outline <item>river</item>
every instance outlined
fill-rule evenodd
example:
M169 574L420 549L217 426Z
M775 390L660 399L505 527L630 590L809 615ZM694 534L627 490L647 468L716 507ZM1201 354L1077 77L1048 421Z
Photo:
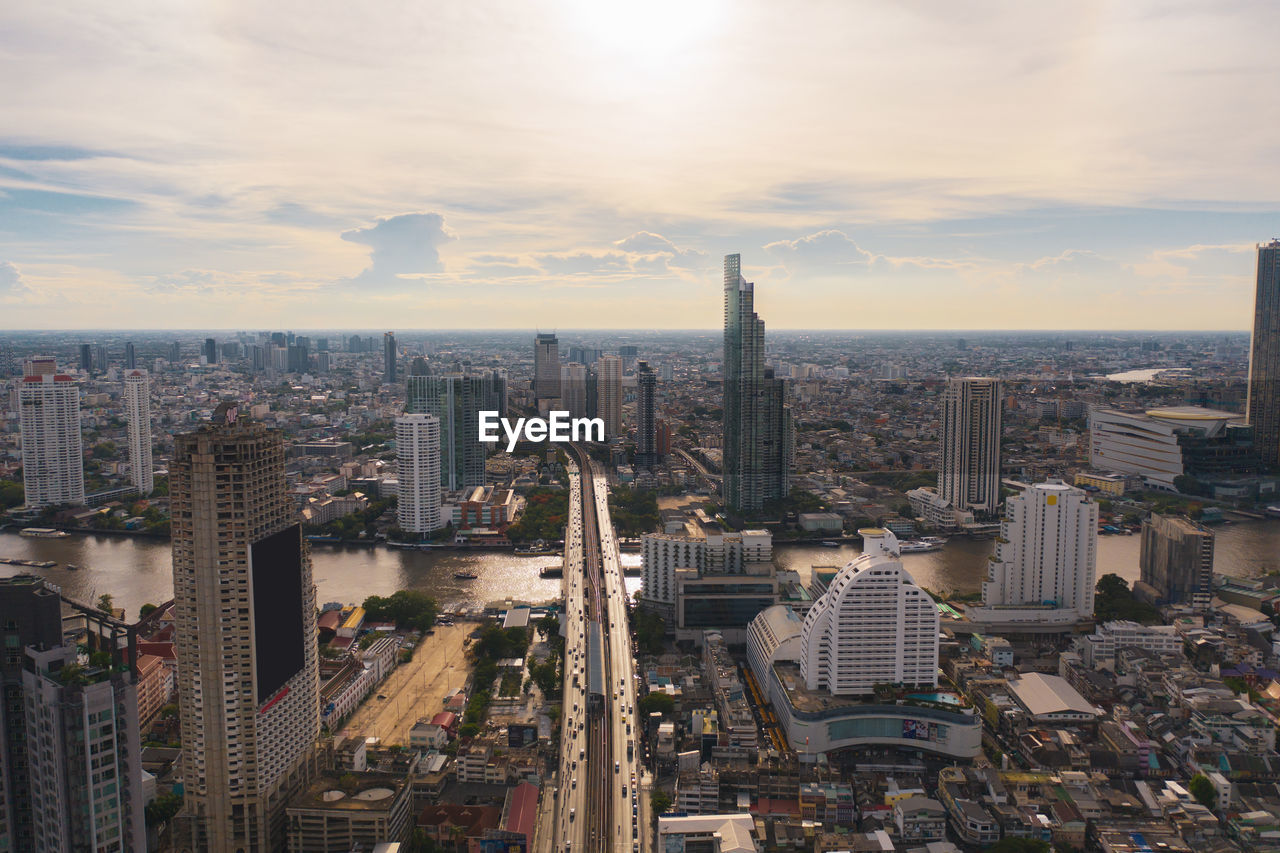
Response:
M317 545L312 548L313 573L320 601L358 602L370 595L388 595L402 588L427 590L446 606L476 604L508 599L541 602L559 597L560 580L539 578L539 568L558 563L555 557L517 557L508 552L429 552ZM0 564L0 577L31 570L59 585L67 596L92 604L104 592L133 619L144 602L158 603L173 597L169 542L142 538L74 534L64 539L36 539L0 532L0 557L56 561L58 568L32 570ZM917 583L935 591L965 593L978 591L994 543L990 540L955 539L940 551L904 555L904 564ZM1263 521L1217 526L1215 571L1234 576L1251 577L1280 569L1280 522ZM808 581L813 566L840 566L857 555L857 547L845 545L838 548L815 546L781 546L774 550L778 567L797 570ZM1138 579L1140 535L1099 536L1098 575L1113 572L1130 581ZM453 579L454 572L471 571L479 577L470 581ZM639 553L623 554L624 565L639 566ZM628 577L627 591L636 592L641 582L639 577ZM67 563L82 567L75 572L64 568Z

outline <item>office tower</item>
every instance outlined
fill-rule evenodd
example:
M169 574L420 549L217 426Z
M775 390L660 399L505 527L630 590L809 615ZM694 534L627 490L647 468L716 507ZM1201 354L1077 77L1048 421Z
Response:
M618 356L622 359L624 370L629 369L636 364L638 353L638 347L634 345L620 345L618 348Z
M23 363L23 377L36 376L51 376L56 374L56 361L53 357L39 356L32 356L25 359Z
M327 337L322 337L316 339L316 348L317 352L328 352L329 348L329 342Z
M80 345L79 368L82 372L89 373L92 371L92 348L88 343Z
M388 331L384 335L384 384L394 384L396 381L397 369L397 355L396 341L393 332Z
M310 364L309 348L304 338L298 338L293 345L288 346L286 351L287 367L288 372L295 373L304 373L309 370Z
M938 492L943 499L950 501L954 509L989 517L998 512L1000 502L1002 386L999 379L975 377L949 379L942 398Z
M319 351L316 356L316 369L319 373L324 374L328 373L331 368L331 354L327 351Z
M598 361L586 365L585 393L586 399L586 416L590 418L599 417L599 386L597 365Z
M287 372L288 366L288 347L284 346L276 346L271 348L269 355L269 368L274 371Z
M185 801L174 839L181 848L212 851L277 850L284 846L284 804L314 773L314 743L320 728L315 596L309 555L303 543L296 504L289 495L285 472L285 445L280 433L238 418L236 404L221 403L209 425L176 437L170 476L176 648Z
M572 417L587 417L586 395L587 379L587 371L584 365L571 362L564 364L561 368L561 389L560 396L562 409L568 411Z
M218 363L218 346L217 341L213 338L207 338L204 343L203 352L207 364L212 365Z
M1208 608L1212 594L1212 581L1215 539L1212 530L1185 517L1154 514L1143 522L1140 556L1140 581L1134 590L1148 597L1156 604L1191 604L1198 608Z
M739 254L730 254L724 258L724 425L722 497L727 506L743 512L758 512L767 501L784 498L789 494L793 443L790 410L785 401L785 383L764 367L765 324L754 311L754 285L741 275Z
M878 684L904 684L918 687L937 686L939 617L936 605L903 568L896 536L890 531L874 528L862 531L865 546L862 555L844 566L805 615L800 659L808 690L825 690L834 695L870 694Z
M430 371L426 359L421 356L415 356L412 360L409 369L409 376L424 376L429 375Z
M363 344L359 335L352 335L350 339L347 342L347 351L354 353L361 352Z
M1270 469L1280 466L1280 240L1272 240L1269 244L1257 246L1258 257L1254 321L1251 344L1247 404L1248 423L1253 427L1255 440L1262 464Z
M1067 485L1058 479L1034 485L1008 500L995 553L988 566L988 579L982 584L983 608L970 608L971 619L984 622L1072 623L1091 618L1094 608L1098 507L1083 490Z
M20 413L19 418L22 443L23 474L26 505L32 509L66 504L82 505L85 501L79 394L79 386L69 375L46 373L25 376L19 388Z
M638 361L636 370L637 378L636 421L636 445L635 462L636 466L650 468L657 464L659 460L657 452L657 435L655 409L656 387L657 377L646 361Z
M504 387L495 373L476 375L452 374L441 376L410 376L407 380L405 414L432 414L438 421L440 459L438 466L441 487L449 491L486 485L485 464L490 445L479 440L479 412L484 411L497 411L505 414Z
M181 362L181 351L180 342L174 341L169 346L168 361L172 364L177 364Z
M560 387L560 363L557 336L552 333L538 333L535 338L534 371L534 399L542 400L559 398L561 394Z
M124 403L127 426L128 447L130 464L130 481L138 490L140 495L145 497L151 493L154 487L153 476L149 377L145 371L133 370L126 373L124 381Z
M10 851L132 851L146 849L135 668L136 648L130 628L107 614L67 601L80 625L67 625L87 631L88 648L98 654L89 666L80 666L78 644L64 640L63 603L57 588L30 574L0 579L0 623L7 651L0 677L5 702L0 703L0 730L4 739L0 776L4 809L0 814L0 849Z
M270 342L272 346L283 347L287 347L289 340L288 336L284 333L278 332L274 332L270 334Z
M397 521L402 530L413 533L429 533L443 526L441 518L441 452L442 442L440 421L433 415L424 413L400 415L396 420L396 467L398 484Z
M250 357L251 369L255 372L261 372L265 371L267 366L268 352L267 347L261 344L252 344L250 347Z
M606 354L596 363L598 397L597 408L597 416L603 420L606 438L611 439L622 435L622 362L620 357Z
M133 342L127 342L125 346L125 364L124 366L126 370L133 370L137 368L136 359L136 350Z
M239 358L240 352L240 344L236 341L230 341L220 345L219 349L220 353L220 362L226 363L235 361Z
M95 363L97 371L104 374L109 368L107 349L105 345L99 344L95 346Z

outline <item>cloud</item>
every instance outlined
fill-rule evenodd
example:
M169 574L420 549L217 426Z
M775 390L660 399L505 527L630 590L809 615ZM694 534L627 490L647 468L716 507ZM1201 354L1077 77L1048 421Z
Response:
M877 261L877 255L860 247L841 230L827 229L798 239L776 241L763 246L764 250L779 260L789 271L822 272L833 274L861 272L870 269Z
M626 253L614 251L585 251L537 254L532 258L547 273L555 275L574 275L630 272L632 268L630 256Z
M613 244L628 253L650 256L663 256L665 259L662 265L664 269L668 266L685 268L700 266L707 256L704 252L689 248L681 248L664 236L648 231L639 231Z
M9 296L22 296L29 293L30 289L25 283L19 270L11 263L7 261L0 261L0 297Z
M378 219L375 225L346 231L340 235L343 240L369 246L372 250L370 265L352 281L370 284L393 284L406 277L443 272L444 267L439 254L439 247L454 239L454 235L446 228L443 216L437 213L408 213Z

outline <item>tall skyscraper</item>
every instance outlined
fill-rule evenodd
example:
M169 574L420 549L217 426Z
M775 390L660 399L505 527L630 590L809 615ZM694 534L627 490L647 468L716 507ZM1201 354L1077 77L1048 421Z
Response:
M941 497L951 502L954 509L989 517L993 516L999 511L1000 495L1002 404L1002 383L997 379L978 377L950 378L942 396L942 401L938 492Z
M238 406L223 402L215 412L213 423L176 438L170 475L176 647L185 801L176 834L179 845L197 851L280 850L284 842L285 802L315 774L314 744L320 728L315 596L310 560L285 477L285 445L280 433L237 418Z
M486 485L485 464L490 445L479 441L479 412L484 410L505 412L505 385L495 372L477 375L452 374L440 376L411 376L407 378L405 414L432 414L438 421L440 461L437 468L441 486L449 491Z
M558 339L554 333L538 333L535 338L534 371L534 399L542 400L559 398L561 394L560 383L561 378Z
M443 526L441 518L441 436L440 421L432 414L404 414L396 419L396 467L398 483L397 518L399 526L405 531L415 533L429 533Z
M1280 466L1280 240L1272 240L1269 244L1257 246L1258 257L1254 322L1250 354L1247 409L1248 422L1254 429L1255 442L1263 465L1272 468Z
M219 348L216 339L212 338L206 338L203 347L203 352L207 365L217 364L219 359Z
M79 393L79 384L69 375L50 373L28 374L24 369L24 376L18 390L20 409L19 420L22 443L23 476L26 506L36 508L65 504L82 505L85 501ZM36 369L32 361L30 369Z
M109 368L109 364L106 345L98 344L95 348L95 363L97 371L104 374Z
M85 343L80 345L79 352L79 367L82 372L88 373L92 371L93 364L92 353L92 349L90 344Z
M613 438L622 434L622 362L620 357L612 355L605 355L597 362L596 367L598 400L596 416L603 420L606 438Z
M124 383L124 403L127 426L128 447L130 464L130 481L138 490L141 496L145 497L151 493L154 487L153 470L149 375L144 371L132 370L126 372Z
M384 334L384 384L395 384L397 375L397 359L398 355L396 341L395 337L393 332L389 331Z
M179 342L175 341L169 345L168 362L175 365L181 363L181 347Z
M983 607L970 608L970 617L977 622L1061 624L1092 618L1094 607L1098 505L1083 491L1055 479L1032 486L1006 502L1006 513L994 555L988 565L988 578L982 585Z
M136 350L133 342L127 342L125 346L125 364L124 366L126 370L133 370L137 368L136 357Z
M722 497L727 506L743 512L758 512L767 501L783 498L789 494L793 449L791 414L786 402L785 383L764 366L765 324L754 311L754 285L741 275L740 254L730 254L724 258L724 426Z
M1135 592L1150 598L1155 604L1173 604L1188 603L1198 608L1208 608L1211 598L1215 539L1212 530L1185 517L1154 514L1143 522L1140 556L1140 581L1135 587Z
M639 467L651 468L658 463L656 418L655 411L657 377L646 361L638 361L636 370L637 382L636 415L636 443L635 464Z
M581 364L571 362L564 364L561 368L561 407L575 417L587 417L586 393L587 381L587 368Z
M0 623L7 651L0 674L4 700L0 705L3 751L0 763L3 809L0 813L0 849L8 851L110 851L118 853L147 849L136 684L136 648L129 627L102 612L68 602L86 631L91 651L107 654L84 668L78 662L80 651L76 642L64 639L63 602L56 587L30 574L0 579Z

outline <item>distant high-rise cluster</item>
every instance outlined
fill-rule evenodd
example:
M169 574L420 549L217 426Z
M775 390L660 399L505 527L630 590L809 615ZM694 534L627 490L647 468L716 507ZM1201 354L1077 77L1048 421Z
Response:
M939 496L950 503L954 509L990 517L998 513L1000 501L1001 441L1003 395L1001 380L982 377L950 378L942 396L942 407L938 485Z
M767 501L781 499L789 494L793 445L791 414L786 402L785 382L764 367L765 325L753 310L754 286L740 274L740 254L730 254L724 258L724 388L723 499L728 506L743 512L758 512Z
M60 505L82 505L85 501L82 442L80 426L80 406L79 385L71 376L57 373L52 359L28 359L24 367L24 375L18 389L19 417L22 445L23 476L26 505L32 509Z
M1269 244L1257 246L1258 256L1254 318L1249 367L1247 410L1248 423L1253 427L1255 442L1262 465L1272 468L1280 466L1280 240L1272 240Z

